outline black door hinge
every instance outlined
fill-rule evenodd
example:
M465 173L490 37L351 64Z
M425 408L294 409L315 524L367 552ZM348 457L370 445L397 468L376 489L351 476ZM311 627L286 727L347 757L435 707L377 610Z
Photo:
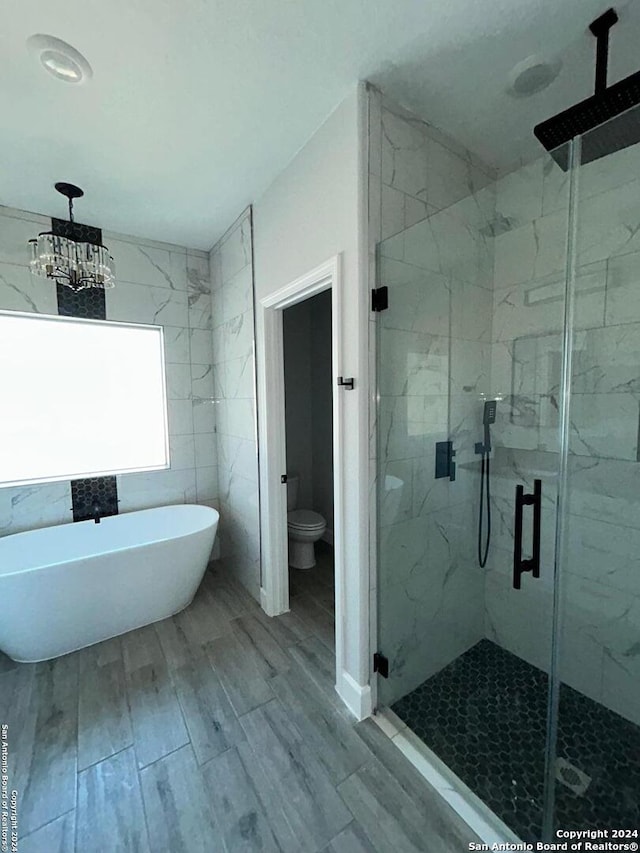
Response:
M339 387L343 387L347 390L354 390L354 378L345 378L340 375L337 379L337 384Z
M281 484L286 484L288 481L287 474L282 474L281 477Z
M374 673L379 673L383 678L388 678L389 672L389 665L388 660L381 652L375 652L373 658L373 669Z
M388 299L388 286L382 286L372 290L372 303L371 310L374 312L380 312L389 308Z

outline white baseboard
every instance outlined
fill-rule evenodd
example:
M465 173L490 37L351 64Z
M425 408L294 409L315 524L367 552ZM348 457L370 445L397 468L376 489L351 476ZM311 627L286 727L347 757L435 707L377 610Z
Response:
M337 679L336 690L342 700L358 720L363 720L370 716L373 711L370 685L359 685L344 669Z
M273 617L281 615L290 611L290 606L282 606L278 607L269 597L265 588L261 586L259 594L260 596L260 604L263 610L268 616Z
M263 610L267 615L271 617L277 615L275 612L271 612L271 604L267 595L266 591L264 587L260 587L260 604Z

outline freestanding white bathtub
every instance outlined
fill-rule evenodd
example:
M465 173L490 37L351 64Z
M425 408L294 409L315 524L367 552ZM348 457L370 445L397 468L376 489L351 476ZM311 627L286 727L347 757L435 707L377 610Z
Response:
M53 658L154 622L180 611L190 603L204 574L215 538L219 515L213 508L195 505L178 505L138 511L104 518L98 523L86 521L10 535L0 539L0 649L17 662L36 662Z

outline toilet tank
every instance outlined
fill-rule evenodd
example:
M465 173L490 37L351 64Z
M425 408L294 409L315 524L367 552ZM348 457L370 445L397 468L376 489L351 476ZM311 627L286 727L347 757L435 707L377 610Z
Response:
M298 495L299 479L297 475L289 475L287 478L287 511L289 512L296 509L297 505Z

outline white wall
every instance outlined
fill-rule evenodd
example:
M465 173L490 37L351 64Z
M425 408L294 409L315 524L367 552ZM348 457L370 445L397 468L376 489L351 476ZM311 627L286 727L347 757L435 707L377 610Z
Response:
M116 261L117 286L106 293L106 319L162 325L164 329L171 460L171 469L163 471L118 475L117 480L121 512L174 503L197 502L217 507L217 471L214 428L211 327L211 307L208 258L205 252L105 232L103 237ZM33 213L0 207L0 308L57 315L56 287L53 283L31 276L28 267L28 240L50 227L50 219ZM72 521L70 483L66 482L0 489L0 535Z
M334 365L334 378L337 373L356 378L356 390L344 393L344 441L346 466L344 495L345 519L345 603L343 648L336 649L338 689L344 699L349 683L366 705L369 677L368 614L368 424L367 403L368 385L367 336L368 294L362 260L364 246L361 231L365 223L364 157L361 150L365 104L363 88L358 87L337 108L254 206L255 274L256 300L264 298L337 254L341 256L345 317L341 335L344 356L342 365ZM265 341L257 339L257 356L261 357Z

